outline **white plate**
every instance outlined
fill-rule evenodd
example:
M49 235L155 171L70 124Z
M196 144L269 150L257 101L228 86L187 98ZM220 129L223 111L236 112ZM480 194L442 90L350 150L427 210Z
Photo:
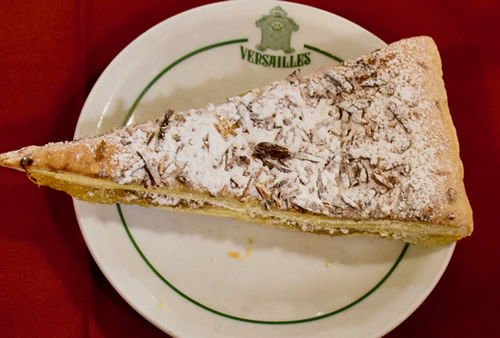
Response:
M429 249L381 239L351 238L334 238L277 229L220 218L127 206L104 206L75 201L76 214L86 242L95 260L109 281L129 304L157 327L175 336L190 337L280 337L304 336L311 337L359 337L380 336L395 327L416 309L439 280L454 250L454 245ZM296 68L265 67L254 63L265 60L294 65L301 59L303 73L337 62L333 56L344 59L354 58L386 44L359 26L333 14L299 4L253 0L218 3L191 10L164 21L140 36L119 54L102 75L89 96L81 114L75 134L76 138L121 125L128 115L132 122L162 115L167 108L178 110L224 101L226 96L235 95L284 77ZM280 19L268 17L258 28L256 21L268 15L281 15ZM276 49L258 51L257 45L262 44ZM242 259L230 258L228 251L239 253ZM281 22L271 32L268 23ZM277 5L287 12L272 11ZM287 54L285 50L288 46L296 50ZM267 40L261 41L261 28Z

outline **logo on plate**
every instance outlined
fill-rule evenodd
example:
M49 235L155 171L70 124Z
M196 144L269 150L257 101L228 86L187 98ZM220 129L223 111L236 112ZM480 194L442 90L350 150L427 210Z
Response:
M295 50L292 46L292 33L299 30L299 26L292 18L288 17L288 13L280 6L276 6L270 10L269 14L263 16L256 22L256 26L261 29L261 40L255 47L258 51L241 46L240 47L242 59L248 62L266 67L277 68L292 68L307 65L311 62L310 56L310 52L294 54ZM263 53L268 50L278 51L278 55L271 52Z
M293 53L295 49L291 47L291 36L293 32L298 30L299 26L295 23L293 19L288 17L286 11L279 6L274 7L276 8L271 9L270 14L263 17L256 22L256 26L261 29L261 42L255 46L260 51L264 52L267 48L274 50L282 50L287 54Z

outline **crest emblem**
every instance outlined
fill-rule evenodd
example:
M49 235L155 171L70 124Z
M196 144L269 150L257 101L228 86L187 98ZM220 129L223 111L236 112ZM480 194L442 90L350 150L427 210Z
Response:
M256 26L261 29L261 42L255 46L260 51L264 51L268 48L272 50L282 50L287 54L293 53L295 50L291 46L291 36L293 32L298 30L299 26L295 23L293 19L288 17L286 11L279 6L277 6L270 10L270 14L263 17L256 22Z

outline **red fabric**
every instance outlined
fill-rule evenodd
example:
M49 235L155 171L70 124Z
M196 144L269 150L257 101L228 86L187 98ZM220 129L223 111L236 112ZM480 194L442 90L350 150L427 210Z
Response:
M489 337L497 334L500 272L498 261L500 229L494 210L498 207L500 186L499 172L500 128L500 71L498 34L499 2L495 0L433 1L317 1L306 3L335 13L359 24L388 42L415 35L430 35L436 40L441 52L450 107L461 143L461 152L466 171L466 186L473 207L476 229L473 236L460 242L449 266L435 290L413 315L387 336L394 337ZM27 145L71 139L83 103L96 79L117 53L142 32L168 17L207 2L198 0L168 2L163 0L77 1L24 0L3 2L0 6L0 153ZM70 198L61 193L37 188L18 172L0 169L0 186L2 224L0 228L0 337L69 337L162 336L161 332L135 312L113 289L93 262L80 233Z

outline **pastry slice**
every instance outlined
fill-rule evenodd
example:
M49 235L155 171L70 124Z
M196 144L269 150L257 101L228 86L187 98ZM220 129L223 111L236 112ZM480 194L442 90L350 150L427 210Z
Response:
M24 171L33 182L64 191L79 199L97 203L122 203L215 215L322 234L378 236L426 245L450 243L469 235L473 229L472 213L465 191L457 136L449 113L438 51L431 37L417 37L397 42L360 58L301 77L296 71L286 79L229 99L224 104L181 112L168 111L159 119L113 130L103 135L41 146L32 146L0 155L0 165Z

